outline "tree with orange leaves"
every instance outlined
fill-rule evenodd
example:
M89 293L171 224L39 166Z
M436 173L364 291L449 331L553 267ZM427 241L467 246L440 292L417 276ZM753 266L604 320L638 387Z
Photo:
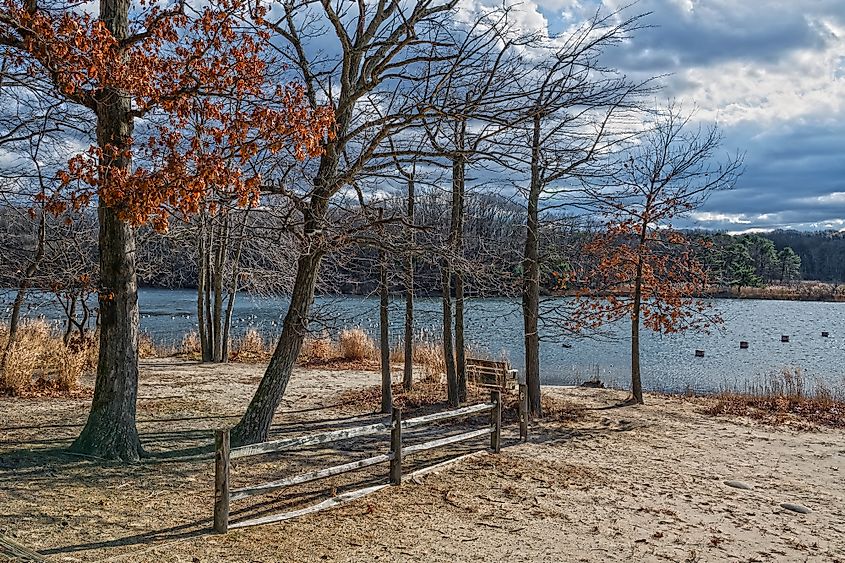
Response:
M239 14L245 9L240 0L212 0L196 10L182 0L165 6L149 0L100 0L98 17L86 12L80 4L63 0L0 0L0 45L11 54L13 64L29 72L46 76L62 100L89 109L95 118L96 144L83 154L74 156L60 179L71 192L73 205L82 206L93 200L98 204L100 263L100 350L94 396L87 424L72 446L73 451L110 459L135 460L143 453L134 422L138 375L138 320L135 227L150 220L160 229L166 228L166 213L173 209L186 214L194 213L209 191L221 190L244 202L257 200L261 177L245 173L245 163L265 147L273 151L290 148L299 158L320 153L322 140L330 133L332 110L305 105L301 88L291 86L269 91L266 78L267 62L263 50L266 34L244 32L239 26ZM243 111L225 112L223 101L233 99L257 101L243 104ZM150 128L143 143L135 139L136 121ZM198 130L185 126L199 115L204 126Z
M742 155L731 157L716 166L711 162L722 140L716 128L689 130L690 119L672 106L665 116L658 121L631 150L604 190L596 189L592 193L598 208L607 220L606 228L586 246L587 253L592 262L577 298L577 307L571 318L572 329L597 328L603 323L629 318L631 333L631 403L643 404L640 368L640 325L664 334L690 330L704 330L721 320L700 297L707 286L707 271L696 258L691 240L671 226L673 220L701 206L712 191L732 188L742 172Z

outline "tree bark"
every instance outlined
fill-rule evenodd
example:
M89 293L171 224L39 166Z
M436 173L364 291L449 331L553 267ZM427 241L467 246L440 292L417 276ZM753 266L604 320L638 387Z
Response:
M322 230L328 210L328 194L332 193L331 187L326 185L327 179L335 176L340 155L329 145L322 160L315 182L315 190L308 207L304 211L302 252L297 262L297 271L290 302L279 340L263 377L244 415L232 431L232 444L239 445L261 442L267 439L273 417L285 391L307 332L309 315L314 296L320 266L324 252L321 245Z
M136 255L136 230L122 221L117 212L104 204L101 197L98 209L99 231L100 290L99 294L100 346L93 401L87 422L80 435L71 446L72 451L108 459L137 461L143 453L136 427L136 405L138 377L139 312L137 298ZM109 186L111 169L127 172L131 169L131 139L133 128L130 97L113 87L105 87L97 95L97 142L103 153L101 186ZM128 31L129 0L101 0L99 18L118 41L126 39Z
M461 272L456 272L455 279L455 311L454 318L455 326L454 330L455 342L455 364L459 403L467 402L466 353L464 327L464 291L463 278Z
M452 323L451 290L451 282L450 284L451 272L448 263L445 263L442 268L441 273L442 278L441 282L442 302L443 338L443 350L446 373L448 402L450 406L456 407L459 406L459 396L451 327Z
M462 273L459 266L455 271L455 310L454 319L455 327L454 331L455 343L455 363L459 402L466 402L467 392L467 387L465 361L464 308L464 287ZM465 180L465 160L461 153L453 162L453 191L452 214L452 253L456 260L460 261L463 253L463 228ZM463 148L463 128L459 134L460 147Z
M539 201L542 185L540 162L540 147L541 117L538 113L534 117L533 126L531 167L531 174L527 206L526 235L523 262L523 288L522 301L524 328L525 362L525 372L529 403L529 413L531 417L542 417L540 376L539 371L539 338L538 329L539 307Z
M414 328L414 250L416 235L414 227L415 201L415 187L413 177L410 177L408 183L407 222L411 225L409 237L409 248L406 265L405 292L404 346L403 373L403 386L404 390L410 390L413 385Z
M223 346L223 282L225 267L226 254L228 243L229 221L228 215L221 210L218 217L222 223L218 231L218 239L216 243L215 262L213 272L213 308L214 338L213 361L217 363L222 362Z
M207 243L206 222L205 209L200 211L199 223L198 260L197 310L198 328L202 359L203 362L211 362L211 349L208 329L206 325L205 312L205 300L207 289L207 280L208 276L207 267L207 257L208 247Z
M78 298L75 293L68 296L67 306L65 308L65 312L67 316L65 330L63 337L63 343L67 346L70 342L74 327L74 322L76 315L76 307Z
M455 293L454 334L455 342L454 346L456 379L458 399L458 404L465 401L467 396L467 387L465 363L464 312L464 289L461 265L463 254L463 230L465 187L465 178L466 158L464 154L465 145L466 121L462 119L457 125L455 144L456 152L453 156L452 163L452 201L450 235L450 246L451 258L459 263L457 267L453 265L452 269L455 273Z
M637 263L631 320L631 358L632 398L635 403L640 404L644 403L643 399L640 369L640 356L639 333L642 290L643 260L641 256Z
M382 381L381 386L382 390L381 397L381 412L387 414L392 413L392 382L390 362L389 319L388 315L389 299L386 251L382 247L379 251L380 281L379 293L380 297L379 317L380 335L380 357Z
M228 292L223 331L223 338L221 362L228 363L231 338L231 325L235 301L238 290L238 286L240 271L239 269L243 247L245 231L247 224L249 208L244 211L243 221L240 227L234 255L232 261L232 270L230 280L230 285L227 291Z

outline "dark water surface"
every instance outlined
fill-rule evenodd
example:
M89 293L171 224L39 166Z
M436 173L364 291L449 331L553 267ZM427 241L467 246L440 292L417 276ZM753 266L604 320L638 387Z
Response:
M686 390L713 391L726 387L742 388L785 368L798 367L811 379L819 379L834 387L845 387L845 303L744 300L713 300L714 305L726 320L722 328L709 334L692 333L663 336L645 330L641 337L644 386L651 390L682 391ZM611 335L617 338L566 340L567 347L551 339L554 327L541 331L541 338L550 338L541 343L541 371L544 382L552 384L571 384L597 375L607 383L626 386L630 364L626 325L611 327ZM470 346L497 355L504 354L516 368L522 368L522 329L518 302L505 299L468 299L466 307L466 334ZM160 344L178 343L185 334L196 329L196 294L191 290L141 289L140 294L141 328ZM334 333L343 326L360 326L373 333L377 333L378 299L343 295L341 297L317 297L313 329ZM235 335L253 327L267 335L277 335L287 306L287 299L239 295L236 304L233 322ZM418 298L417 332L435 341L440 331L440 302L436 299ZM27 317L58 318L59 309L49 296L33 295L27 306ZM391 303L391 336L398 342L402 332L404 303L398 300ZM9 294L0 295L0 318L7 320ZM705 350L705 358L694 357L695 349ZM749 341L749 349L741 350L738 343ZM789 335L790 343L781 343L781 335ZM830 338L821 338L822 330L830 333Z

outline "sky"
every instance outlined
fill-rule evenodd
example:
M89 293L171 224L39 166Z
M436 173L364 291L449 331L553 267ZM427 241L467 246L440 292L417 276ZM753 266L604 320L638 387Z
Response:
M696 107L696 119L717 123L724 134L724 152L745 151L746 170L734 190L713 194L704 206L692 215L689 226L739 233L786 228L805 230L845 230L845 0L641 0L632 5L630 0L505 0L518 11L522 28L556 34L594 14L598 8L607 13L622 9L626 15L649 14L644 21L650 28L639 31L627 44L610 54L609 64L632 76L665 76L663 96L681 101L684 107ZM473 4L491 4L482 0L474 0Z

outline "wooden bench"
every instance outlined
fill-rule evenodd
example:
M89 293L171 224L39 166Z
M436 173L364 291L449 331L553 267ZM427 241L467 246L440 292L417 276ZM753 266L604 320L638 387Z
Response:
M466 358L465 364L467 379L475 382L481 386L499 390L506 392L517 384L517 370L511 368L507 362L470 358Z

